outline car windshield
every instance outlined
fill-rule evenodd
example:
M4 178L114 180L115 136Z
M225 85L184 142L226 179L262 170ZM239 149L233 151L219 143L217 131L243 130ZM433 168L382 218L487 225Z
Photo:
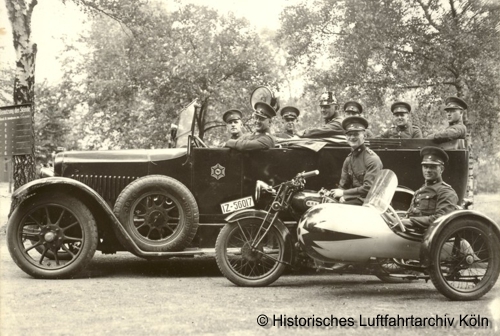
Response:
M178 128L176 142L176 148L187 147L188 141L188 137L191 133L193 119L195 112L195 108L197 101L196 99L190 103L182 110L179 112L178 117L179 115Z
M382 213L386 211L390 204L398 184L398 180L397 177L393 171L387 169L383 169L378 175L364 202L364 206L369 206L373 207Z

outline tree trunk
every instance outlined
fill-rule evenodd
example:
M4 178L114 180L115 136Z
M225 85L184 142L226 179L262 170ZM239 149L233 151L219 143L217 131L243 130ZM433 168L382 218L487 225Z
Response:
M14 82L13 97L14 104L31 104L31 111L32 125L34 120L34 104L35 62L37 50L37 46L31 40L31 21L33 10L37 3L37 0L6 0L6 5L13 32L13 42L16 53L16 73ZM14 156L13 163L14 188L16 189L28 182L35 179L35 168L34 145L33 143L30 155L20 155Z

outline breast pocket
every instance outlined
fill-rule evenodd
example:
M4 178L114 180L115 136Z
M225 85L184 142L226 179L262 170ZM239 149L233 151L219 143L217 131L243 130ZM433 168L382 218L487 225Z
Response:
M420 204L420 208L421 212L425 215L429 215L435 213L437 202L437 194L435 193L426 193L421 195Z

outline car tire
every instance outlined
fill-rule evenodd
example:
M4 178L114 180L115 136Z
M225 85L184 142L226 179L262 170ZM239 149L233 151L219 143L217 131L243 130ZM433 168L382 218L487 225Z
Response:
M197 232L199 221L199 212L195 198L185 185L173 178L161 175L152 175L137 179L127 186L120 194L114 206L114 213L133 240L141 250L149 252L159 252L180 251L189 245Z
M465 301L475 300L483 296L495 285L500 273L500 238L490 225L479 220L470 218L458 218L446 224L445 228L433 239L431 248L430 257L431 264L428 269L431 280L438 291L449 299ZM475 277L477 281L470 281ZM455 244L458 238L459 243Z
M26 273L35 278L52 279L72 278L85 268L92 258L96 250L98 241L98 234L96 222L92 214L85 204L72 196L61 193L52 193L50 194L40 194L26 200L15 210L9 220L7 228L7 242L9 251L14 262ZM57 257L64 254L64 258Z

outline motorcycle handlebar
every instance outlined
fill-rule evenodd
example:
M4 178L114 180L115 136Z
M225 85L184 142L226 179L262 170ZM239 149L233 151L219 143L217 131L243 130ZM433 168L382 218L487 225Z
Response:
M300 173L299 172L298 177L307 178L314 176L319 175L319 170L315 170L313 171L306 172Z

